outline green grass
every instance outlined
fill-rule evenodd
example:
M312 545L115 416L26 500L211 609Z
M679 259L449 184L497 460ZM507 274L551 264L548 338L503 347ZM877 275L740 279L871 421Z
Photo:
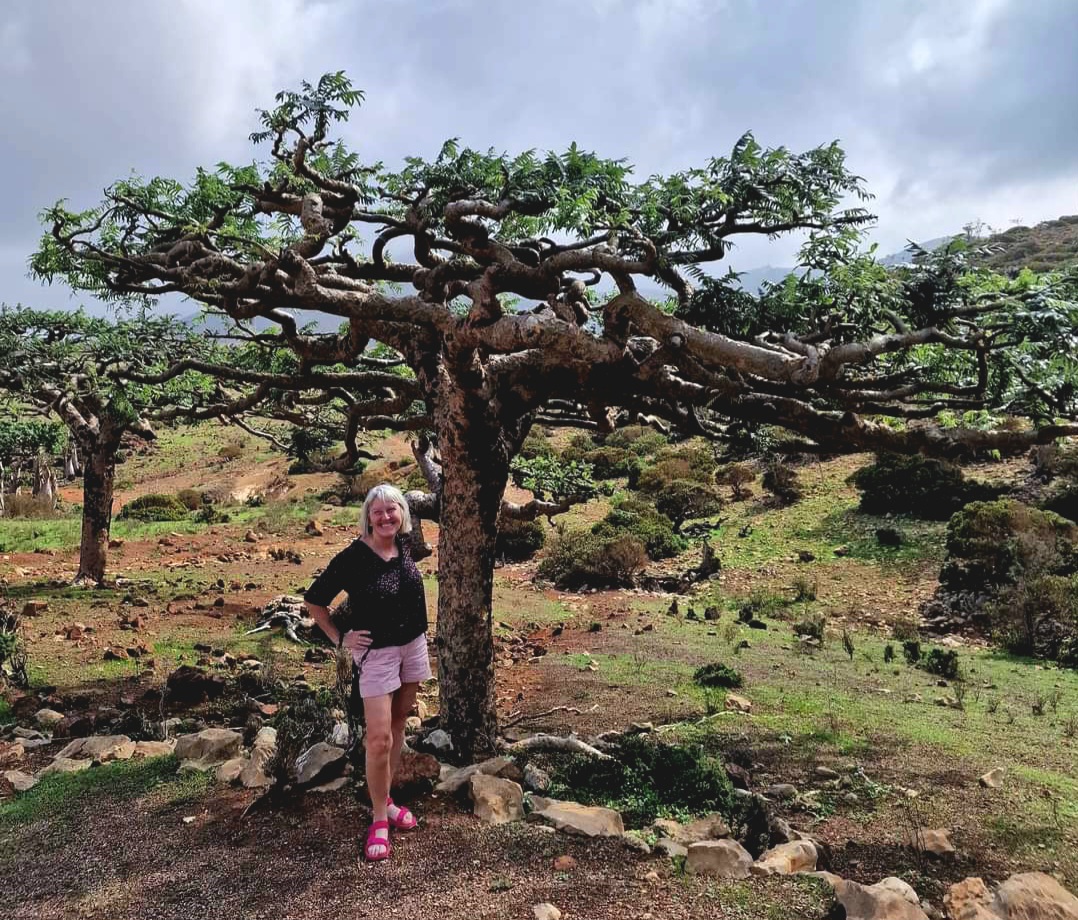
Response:
M172 755L153 758L114 762L75 773L45 775L30 791L0 803L0 832L39 820L66 820L80 807L95 799L104 798L120 801L148 798L152 805L159 807L197 799L209 789L213 781L213 773L187 772L177 775L178 760Z
M0 696L0 724L6 724L15 721L15 717L9 702L2 696Z

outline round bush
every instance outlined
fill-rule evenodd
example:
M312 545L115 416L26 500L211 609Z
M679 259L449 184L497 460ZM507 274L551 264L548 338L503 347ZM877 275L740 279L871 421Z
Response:
M634 576L646 566L647 555L643 544L635 537L627 533L599 535L586 530L567 530L557 536L552 542L538 569L538 575L565 589L576 590L585 587L614 587L631 585Z
M175 495L154 493L150 493L139 497L124 505L120 512L119 517L125 519L141 521L173 521L186 519L189 510Z
M959 467L947 461L915 455L882 454L871 464L857 471L850 479L861 492L860 508L864 513L877 514L895 513L909 514L922 519L943 520L971 501L985 501L998 497L998 491L989 486L967 480Z
M614 508L604 519L592 528L592 533L602 537L608 537L627 532L642 542L649 558L655 561L676 556L685 551L688 546L686 539L675 532L673 523L669 518L657 511L655 507L638 499L627 499Z
M496 555L504 560L517 562L529 559L545 544L545 527L538 521L525 521L508 518L503 518L499 521L496 548Z

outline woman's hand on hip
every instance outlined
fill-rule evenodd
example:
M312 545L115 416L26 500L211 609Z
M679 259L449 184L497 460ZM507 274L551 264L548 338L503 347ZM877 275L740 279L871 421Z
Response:
M342 640L342 645L346 648L353 652L359 651L363 651L369 648L372 642L370 631L366 630L350 630L345 633Z

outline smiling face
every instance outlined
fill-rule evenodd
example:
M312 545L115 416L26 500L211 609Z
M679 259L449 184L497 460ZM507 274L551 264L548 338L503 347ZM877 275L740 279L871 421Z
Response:
M386 540L392 540L401 529L402 523L401 509L394 501L386 499L375 499L368 508L368 525L373 536Z

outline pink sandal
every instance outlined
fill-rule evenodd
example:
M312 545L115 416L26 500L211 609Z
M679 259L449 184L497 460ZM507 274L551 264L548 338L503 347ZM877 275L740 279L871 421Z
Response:
M401 806L395 806L398 810L396 816L388 816L388 822L393 828L399 830L410 830L415 829L418 825L418 821L414 815L407 807ZM395 807L392 798L387 798L387 807Z
M389 821L374 821L370 826L364 849L365 858L369 861L380 861L388 859L392 850L389 838ZM373 847L384 847L382 852L372 852ZM378 832L384 831L384 836Z

